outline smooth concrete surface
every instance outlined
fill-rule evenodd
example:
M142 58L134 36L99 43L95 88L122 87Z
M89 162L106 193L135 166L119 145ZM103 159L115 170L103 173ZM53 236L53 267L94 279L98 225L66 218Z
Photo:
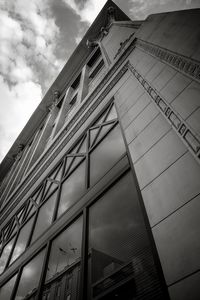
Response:
M200 108L200 84L194 81L193 81L185 88L183 92L179 94L176 98L171 104L174 109L180 114L183 119L187 119L197 108Z
M198 272L173 285L169 287L169 292L171 299L172 300L199 300L200 296L200 272Z
M109 31L109 34L105 36L104 37L102 41L104 48L106 48L106 51L111 62L113 62L117 53L121 46L120 43L122 43L128 39L129 39L130 35L132 35L135 31L135 29L126 27L120 27L119 25L115 24L113 25L112 25ZM119 57L118 55L117 59Z
M175 76L171 78L171 79L160 91L161 95L163 96L168 103L171 103L179 94L183 92L183 91L192 81L190 78L185 75L184 75L181 73L177 72Z
M135 163L134 168L135 166L136 175L138 179L139 185L141 189L143 188L161 174L166 169L171 165L184 154L187 150L185 146L173 130L171 130L143 156L142 156L140 160ZM132 153L130 152L130 153L132 157Z
M153 145L159 141L170 129L171 131L171 127L161 114L159 114L155 119L154 118L150 124L141 131L139 135L131 142L129 146L129 150L130 150L133 163L134 163L142 157L149 149L153 147Z
M200 195L199 195L181 208L166 219L153 228L153 233L156 244L164 273L167 284L171 284L176 281L200 269L200 219L199 215L200 209Z
M143 24L136 34L136 37L162 47L181 54L196 59L200 58L198 51L200 47L200 42L199 38L200 30L200 9L192 9L190 10L185 10L173 12L150 15Z
M176 210L192 199L200 193L200 167L190 153L188 151L179 159L157 178L151 183L142 190L142 194L145 205L151 226L153 226L157 223L161 221Z

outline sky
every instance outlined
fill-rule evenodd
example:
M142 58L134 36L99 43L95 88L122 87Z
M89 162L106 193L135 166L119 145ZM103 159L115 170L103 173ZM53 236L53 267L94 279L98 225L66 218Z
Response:
M107 0L0 0L0 163L42 99L45 93L53 82L93 21ZM145 19L147 15L160 12L200 7L200 0L113 0L132 20Z

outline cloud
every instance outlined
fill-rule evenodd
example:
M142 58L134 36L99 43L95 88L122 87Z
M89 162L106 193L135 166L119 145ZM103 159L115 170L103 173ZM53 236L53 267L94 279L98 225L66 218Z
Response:
M148 15L163 12L179 10L188 9L198 7L200 6L199 1L200 0L175 0L177 1L171 0L153 0L149 1L143 0L129 0L130 7L130 14L133 18L134 19L145 19Z
M43 94L47 89L64 64L63 60L56 57L56 43L60 34L60 30L56 24L51 9L51 0L33 0L29 1L19 0L0 0L0 87L1 91L0 104L0 162L16 138L41 100Z
M0 160L5 156L8 150L11 146L16 137L20 132L39 103L41 99L42 93L41 86L31 81L21 82L10 88L4 80L2 76L0 76L1 103L0 116Z
M88 0L84 2L82 1L77 2L74 0L63 0L64 3L73 10L76 14L80 16L82 22L87 22L90 24L92 23L102 8L106 2L106 0L97 0L99 1L93 0Z

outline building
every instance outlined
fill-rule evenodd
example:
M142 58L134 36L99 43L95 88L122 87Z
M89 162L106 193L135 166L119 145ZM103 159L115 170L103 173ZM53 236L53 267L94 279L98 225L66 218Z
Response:
M25 127L0 165L1 192L0 243L1 247L0 266L0 299L51 299L70 300L81 299L148 299L199 300L200 290L199 284L200 278L199 266L200 256L200 165L200 65L199 61L200 9L150 15L145 21L131 21L112 1L108 1L48 91Z

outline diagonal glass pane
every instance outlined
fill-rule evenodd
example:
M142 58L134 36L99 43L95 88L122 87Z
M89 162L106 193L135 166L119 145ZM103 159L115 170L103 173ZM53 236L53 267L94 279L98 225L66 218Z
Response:
M33 290L37 289L39 282L43 265L44 257L45 250L42 250L39 254L32 259L23 269L22 273L18 287L15 300L16 299L19 300L26 298L26 296L32 292L33 292Z
M44 195L42 201L44 201L58 186L58 184L47 179L45 190Z
M53 170L55 171L49 175L48 174L48 178L54 179L55 180L60 181L62 172L62 164L60 165L55 169L57 170Z
M71 175L63 182L61 192L60 201L58 211L58 217L65 211L71 207L81 196L84 193L85 189L85 161L83 161Z
M119 126L118 124L102 141L91 153L90 156L90 185L92 185L98 181L108 170L114 166L114 165L126 151L124 143Z
M112 105L112 106L109 113L108 112L108 116L107 116L105 121L108 122L106 121L110 121L116 119L117 119L117 113L114 105Z
M34 230L31 242L32 242L36 239L51 225L54 211L57 194L56 192L40 207L39 212L37 218L36 224Z
M1 287L0 292L0 299L5 300L10 300L11 298L11 296L14 286L17 275L17 274L14 276Z
M30 215L31 217L31 215L34 211L35 213L36 207L33 203L32 201L29 201L28 207L25 217L23 221L25 221Z
M5 246L2 252L0 259L0 275L3 272L9 257L14 241L15 237L11 239L9 243Z
M68 170L68 173L72 171L74 169L75 169L76 166L83 160L84 156L78 156L74 158L73 162Z
M98 128L90 129L90 148L92 146L95 139L99 131L99 126Z
M54 275L59 273L76 261L81 257L81 252L82 230L82 217L77 220L69 227L64 231L52 242L52 246L48 264L46 277L46 281L52 278Z
M85 153L87 149L87 137L83 137L85 138L81 141L82 145L81 143L79 150L78 148L78 153Z
M43 190L44 185L42 185L36 192L33 196L30 197L38 204L40 202Z
M110 124L106 125L104 125L102 126L100 132L96 141L95 144L110 130L113 126L113 123Z
M33 221L34 218L32 217L21 229L15 245L14 252L13 250L12 256L10 262L10 264L19 257L21 253L23 253L26 247L27 243L30 233L32 227Z
M66 161L65 171L64 175L67 175L69 168L74 158L74 157L67 156Z

